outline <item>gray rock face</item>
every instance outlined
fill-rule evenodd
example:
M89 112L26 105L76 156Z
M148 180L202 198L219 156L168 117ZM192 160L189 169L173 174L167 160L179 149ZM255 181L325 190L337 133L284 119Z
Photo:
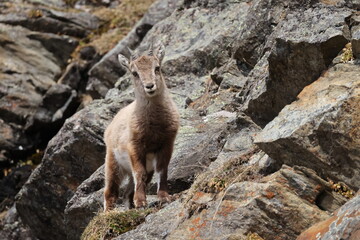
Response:
M66 121L62 129L49 143L41 164L32 174L28 181L19 193L17 197L17 209L21 217L25 224L29 225L36 235L41 239L63 239L66 234L66 229L64 225L64 210L67 203L73 195L78 185L93 173L104 161L105 153L105 149L102 137L105 127L113 117L117 110L132 100L119 98L116 100L106 100L95 102L88 107L82 110ZM57 228L48 228L49 224Z
M360 72L358 66L350 64L338 64L329 70L321 77L312 84L306 87L299 95L297 101L285 107L277 117L264 128L255 138L255 143L271 157L290 165L301 165L310 167L318 172L320 176L342 181L355 189L359 188L360 166L359 151L360 143L358 138L359 130L358 126L359 118L359 108Z
M26 226L23 223L17 212L15 205L9 209L5 212L5 216L0 217L0 233L1 239L12 240L39 240L34 235L30 229Z
M328 214L322 211L313 203L324 187L323 183L310 169L294 169L284 166L281 170L273 174L263 178L258 182L243 182L231 184L222 199L221 204L217 201L208 202L206 208L183 222L177 229L170 234L167 239L190 239L194 236L205 239L209 238L214 239L241 239L246 237L249 232L255 233L264 238L274 239L278 238L283 239L294 239L299 233L313 222L326 218Z
M227 3L206 7L203 6L186 8L180 12L176 12L164 22L156 25L146 37L144 40L149 42L151 38L162 41L168 46L166 49L167 54L164 60L164 72L170 76L175 75L187 75L191 72L195 76L203 76L210 73L213 68L220 66L226 63L229 57L228 49L239 32L238 26L245 20L249 5L243 2L233 3L234 4ZM222 21L223 25L217 24Z
M145 223L141 224L137 229L124 234L115 239L190 239L194 238L211 239L241 239L246 237L248 232L253 232L265 238L276 239L276 237L283 239L295 239L298 234L312 224L329 216L326 212L320 210L314 203L318 197L324 192L336 198L325 181L321 180L313 171L305 168L291 168L285 165L280 171L254 182L250 181L240 182L231 184L226 192L220 194L220 200L209 193L196 192L189 201L199 207L188 208L189 204L184 201L180 203L176 201L157 213L148 216ZM335 203L335 207L345 203L342 199Z
M346 203L339 209L335 212L333 216L323 221L316 224L305 231L297 238L297 240L320 239L318 240L337 239L347 239L351 240L360 238L360 211L358 207L360 203L360 195L358 191L357 195Z
M73 38L71 38L67 36L61 36L54 34L50 33L46 33L34 32L30 34L29 33L28 38L31 39L36 40L40 42L46 50L52 53L56 59L60 67L65 67L68 62L70 56L78 44L78 41Z
M260 62L269 62L263 66L258 62L258 66L262 71L255 70L261 74L254 72L249 80L249 84L253 85L248 98L246 111L253 119L257 123L264 126L276 116L286 104L288 104L295 100L297 95L304 87L317 79L324 70L328 67L332 60L346 44L349 31L345 19L351 15L350 11L327 8L311 8L304 12L292 13L287 16L286 20L279 24L267 43L271 50L269 56Z
M104 166L99 168L87 179L78 187L75 194L67 204L65 211L65 222L67 239L80 239L82 233L85 228L90 221L98 212L103 210L104 167Z
M27 180L31 173L31 166L27 165L26 166L22 166L14 169L11 173L0 180L0 187L1 191L0 194L0 212L2 212L8 208L9 207L13 205L14 200L15 196L25 182Z
M43 95L51 86L55 84L54 80L61 70L59 64L58 59L41 44L41 42L32 39L33 33L21 27L11 27L0 23L0 40L1 44L0 59L0 73L1 77L0 86L0 111L4 134L1 135L0 142L5 155L9 156L10 153L16 155L21 154L34 147L38 142L35 136L29 136L24 132L29 128L31 128L34 114L42 104L42 99Z

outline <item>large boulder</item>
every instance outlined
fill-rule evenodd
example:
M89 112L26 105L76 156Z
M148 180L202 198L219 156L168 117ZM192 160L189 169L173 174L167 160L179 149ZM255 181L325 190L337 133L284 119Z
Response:
M284 21L279 24L266 43L265 49L270 49L257 64L248 81L250 90L247 96L245 103L246 107L244 108L257 124L264 126L274 118L281 110L286 105L292 102L304 87L316 80L329 65L348 41L349 36L349 28L345 20L352 15L350 10L323 6L295 12L289 13Z
M319 175L325 178L328 177L336 181L341 181L355 189L359 189L360 173L360 147L359 130L360 113L359 109L360 99L360 70L357 65L349 64L337 64L326 72L316 81L304 89L298 96L298 100L285 107L276 118L265 127L255 138L255 143L271 157L290 165L301 165L309 167L317 171Z

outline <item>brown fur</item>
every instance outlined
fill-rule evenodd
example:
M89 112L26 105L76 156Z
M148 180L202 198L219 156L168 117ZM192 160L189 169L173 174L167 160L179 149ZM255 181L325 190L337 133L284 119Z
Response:
M119 111L108 127L105 132L105 141L107 149L105 164L105 211L112 209L119 195L119 186L126 177L129 177L129 182L125 193L129 206L142 207L146 206L146 196L145 194L146 186L151 180L154 171L159 175L158 190L158 196L161 201L169 201L170 197L168 193L167 178L168 165L172 155L173 147L179 124L179 115L176 107L170 96L162 75L159 69L163 55L162 49L157 49L154 55L146 56L142 56L130 62L127 66L130 71L134 74L133 81L135 88L135 94L136 98L134 102ZM119 56L120 62L125 66L123 56ZM156 165L153 163L156 158Z

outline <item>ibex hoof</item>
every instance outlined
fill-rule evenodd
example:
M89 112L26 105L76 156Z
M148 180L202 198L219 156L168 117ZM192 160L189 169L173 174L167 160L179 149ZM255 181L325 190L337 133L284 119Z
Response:
M145 208L147 206L147 202L145 201L134 201L135 207L138 208Z
M167 192L161 191L159 191L158 194L159 201L162 203L169 202L173 201L172 200L172 198Z
M112 202L106 202L104 208L104 212L107 212L113 210L115 208L115 204L111 201Z

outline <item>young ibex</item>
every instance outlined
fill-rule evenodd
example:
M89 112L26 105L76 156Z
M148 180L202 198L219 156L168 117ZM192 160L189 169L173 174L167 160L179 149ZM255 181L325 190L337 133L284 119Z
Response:
M146 185L150 182L155 171L158 175L158 187L157 194L161 202L170 200L167 183L168 165L172 154L175 139L179 125L179 114L167 88L161 72L161 63L164 56L164 47L161 45L156 48L151 47L147 54L139 57L132 56L129 61L122 55L118 55L119 63L129 69L133 76L133 83L135 90L135 101L126 107L120 110L105 131L106 155L105 166L105 174L104 211L112 209L118 197L120 184L127 177L129 177L129 183L125 191L125 196L131 208L135 205L137 208L146 206L146 194L145 196Z

